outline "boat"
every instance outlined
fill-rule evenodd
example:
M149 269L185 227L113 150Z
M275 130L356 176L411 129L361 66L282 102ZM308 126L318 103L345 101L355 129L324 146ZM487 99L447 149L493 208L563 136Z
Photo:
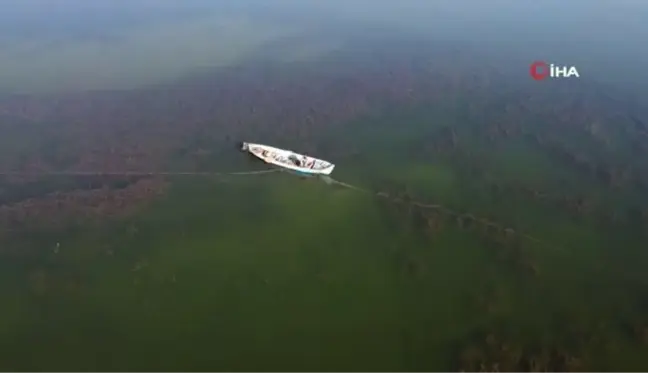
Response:
M241 145L241 150L246 151L267 163L295 171L304 174L330 175L336 165L329 162L309 156L278 148L266 145L244 142Z

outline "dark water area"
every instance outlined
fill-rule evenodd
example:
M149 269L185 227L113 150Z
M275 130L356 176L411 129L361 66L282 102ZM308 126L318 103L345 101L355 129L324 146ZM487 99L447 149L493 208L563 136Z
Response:
M490 141L474 134L482 126L454 108L398 109L354 122L353 131L329 134L341 144L348 140L366 157L340 161L334 178L378 191L399 192L402 184L416 200L441 204L460 215L425 209L423 214L367 194L285 174L206 180L172 180L172 190L152 207L127 220L31 238L27 249L39 254L25 258L5 256L2 262L1 359L3 369L30 370L212 370L406 370L485 369L645 369L644 338L646 281L645 222L633 227L622 216L617 223L603 224L596 211L586 214L573 213L559 198L589 194L601 202L623 196L602 184L588 180L525 138ZM457 144L446 151L414 151L422 142L448 144L448 128L456 130ZM547 198L534 198L520 190L525 186L541 190ZM482 218L502 226L490 229L481 222Z

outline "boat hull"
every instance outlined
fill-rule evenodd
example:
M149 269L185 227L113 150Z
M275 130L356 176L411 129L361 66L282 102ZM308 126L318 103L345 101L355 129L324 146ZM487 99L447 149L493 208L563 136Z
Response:
M241 149L250 153L267 163L292 170L297 172L307 174L330 175L335 167L335 165L326 161L287 150L265 145L244 142L241 146Z

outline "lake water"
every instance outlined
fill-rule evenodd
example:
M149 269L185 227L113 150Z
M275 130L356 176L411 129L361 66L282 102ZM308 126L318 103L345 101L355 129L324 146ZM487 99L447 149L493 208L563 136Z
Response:
M406 151L420 135L421 123L432 123L439 128L453 123L449 116L427 110L416 110L357 120L355 137L360 150L375 155L374 160L339 161L334 178L380 192L379 185L406 184L417 200L442 204L453 211L483 217L537 238L511 237L512 243L496 242L478 222L461 226L452 215L439 212L435 229L416 219L406 205L398 205L367 193L285 173L217 178L173 178L169 194L135 217L113 223L29 236L22 249L35 254L2 261L1 358L3 369L52 370L439 370L461 367L462 351L472 348L488 351L489 335L523 355L541 356L552 348L563 349L591 367L644 368L643 348L625 328L643 316L636 303L646 281L636 260L645 260L641 240L614 229L602 230L586 219L576 219L554 207L514 195L494 197L489 180L514 176L517 182L561 179L561 166L522 142L493 147L479 162L483 173L474 173L454 154L409 155ZM391 120L400 120L400 132L378 134ZM552 167L528 167L545 163Z

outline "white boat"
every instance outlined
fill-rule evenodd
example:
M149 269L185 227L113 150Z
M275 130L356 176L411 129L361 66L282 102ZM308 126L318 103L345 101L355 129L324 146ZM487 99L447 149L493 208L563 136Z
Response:
M242 151L246 151L259 158L267 163L296 171L301 173L310 174L330 175L336 165L329 162L309 156L296 153L289 150L280 149L275 147L252 143L243 142L241 146Z

